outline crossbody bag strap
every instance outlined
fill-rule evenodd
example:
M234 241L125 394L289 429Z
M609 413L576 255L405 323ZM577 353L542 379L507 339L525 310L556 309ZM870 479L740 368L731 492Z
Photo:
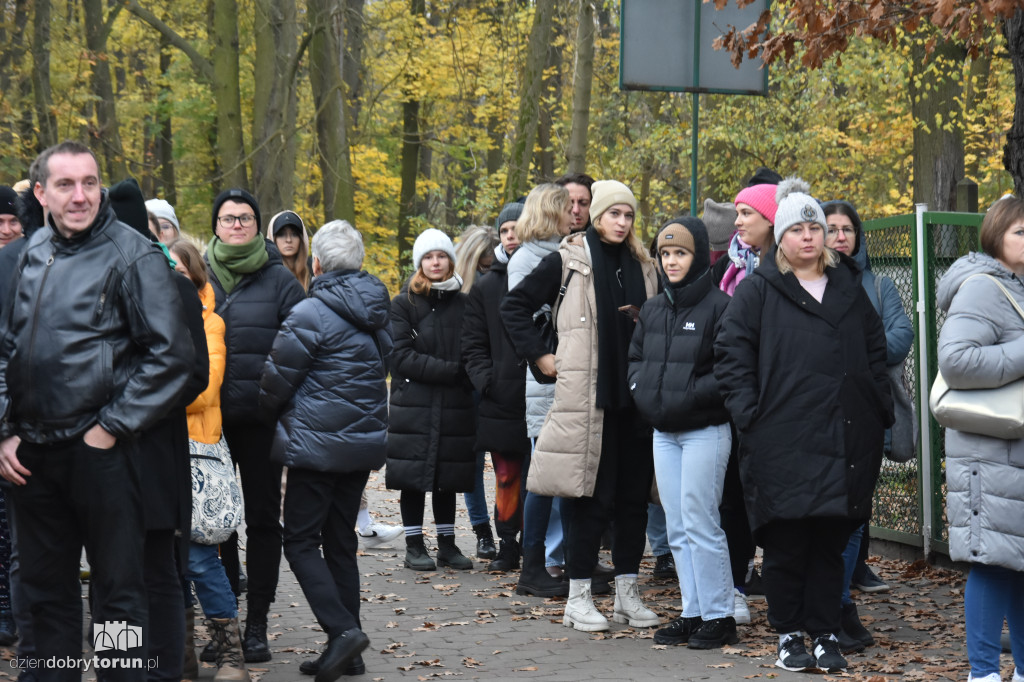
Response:
M559 292L555 302L552 307L552 324L557 330L557 313L561 303L566 293L568 285L573 276L575 269L569 268L566 276L559 290Z
M975 277L985 277L991 280L1003 293L1020 316L1024 320L1024 310L1008 290L998 279L991 275L978 273L965 279L961 286L969 280Z

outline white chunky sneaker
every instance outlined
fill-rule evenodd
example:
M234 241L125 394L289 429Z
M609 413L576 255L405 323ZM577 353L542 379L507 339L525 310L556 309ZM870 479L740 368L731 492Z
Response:
M617 623L627 624L633 627L653 627L661 624L659 616L644 605L641 599L636 577L615 576L616 591L614 605L613 620Z
M582 579L580 580L570 580L569 596L564 609L563 625L582 631L589 632L605 631L609 629L608 621L596 608L593 602L590 579Z
M357 532L360 540L366 548L374 548L387 545L399 537L404 534L404 527L399 525L391 525L380 523L375 521Z
M1024 674L1019 668L1015 668L1014 673L1012 678L1012 682L1024 682Z
M751 621L751 615L747 603L747 597L738 589L734 588L734 618L737 624L749 624Z
M982 677L974 677L969 673L968 682L1001 682L1001 678L999 673L991 673ZM1013 682L1015 682L1019 679L1024 679L1015 677Z

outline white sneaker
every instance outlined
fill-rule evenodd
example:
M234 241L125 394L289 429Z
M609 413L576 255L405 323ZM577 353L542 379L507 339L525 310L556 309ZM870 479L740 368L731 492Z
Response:
M1000 674L997 672L991 673L982 677L976 678L969 673L968 682L1001 682ZM1024 679L1024 678L1019 678L1015 676L1014 681L1015 682L1020 679Z
M745 595L734 587L734 618L737 624L747 624L751 623L751 615L747 603L747 599Z
M609 629L608 621L596 608L593 602L591 590L591 582L588 578L581 580L570 580L570 586L569 597L564 608L563 625L582 631L589 632L605 631Z
M1019 668L1015 668L1014 673L1012 678L1012 682L1024 682L1024 675Z
M381 523L374 521L366 527L358 532L359 538L366 548L374 548L387 545L399 537L404 534L404 527L397 525L390 525Z
M616 590L614 602L613 620L618 623L627 624L633 627L653 627L661 624L659 616L644 605L641 599L636 577L616 576L615 580Z

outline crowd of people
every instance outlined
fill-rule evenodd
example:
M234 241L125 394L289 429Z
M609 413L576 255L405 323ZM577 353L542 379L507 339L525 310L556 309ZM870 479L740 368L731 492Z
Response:
M564 598L563 625L586 633L608 630L610 621L655 630L656 643L710 650L737 642L750 618L746 594L763 592L778 641L776 666L791 671L845 671L845 654L873 645L849 592L888 589L864 563L873 492L895 421L890 374L908 355L914 331L892 280L873 273L859 214L846 200L820 202L802 180L760 168L732 202L706 201L703 219L684 215L665 222L647 246L637 237L637 199L626 184L575 173L538 186L500 210L493 225L471 226L455 241L438 228L421 231L412 248L412 272L396 296L364 269L361 234L346 221L330 221L312 234L296 211L283 210L264 223L257 199L242 188L224 190L213 202L209 234L197 243L165 199L145 198L133 179L105 187L90 148L67 141L39 155L21 192L0 187L0 411L0 473L7 482L0 504L0 645L17 642L22 680L79 680L80 670L52 662L82 659L80 556L88 555L93 668L101 681L195 679L200 660L216 663L215 680L249 680L248 663L272 660L266 626L284 555L328 640L321 655L298 668L321 682L365 673L357 549L405 539L404 567L416 571L473 569L473 554L491 572L518 572L517 594ZM1024 444L947 430L950 553L972 565L965 600L971 680L999 680L1000 632L1008 622L1020 682L1024 663ZM957 260L939 285L939 305L949 313L939 342L939 366L952 387L983 388L1024 377L1024 322L978 273L988 274L1024 302L1024 201L1007 196L990 209L981 228L982 251ZM648 540L656 558L655 575L678 579L682 613L667 623L644 603L638 577ZM370 472L384 467L386 487L400 492L401 527L373 522L364 491ZM477 541L464 553L454 535L460 492ZM198 652L193 636L200 609L212 641ZM489 454L495 476L493 520L484 475ZM612 613L602 613L592 597L615 590ZM237 530L245 519L244 568ZM434 525L424 532L428 497ZM598 558L609 544L611 564Z

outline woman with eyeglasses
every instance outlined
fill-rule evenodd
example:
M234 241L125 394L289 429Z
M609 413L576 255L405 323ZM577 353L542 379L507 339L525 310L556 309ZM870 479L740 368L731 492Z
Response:
M882 317L887 347L886 366L900 365L909 353L913 339L913 325L906 313L897 287L889 277L877 275L872 271L860 218L854 206L847 201L835 200L823 203L822 208L827 221L826 246L853 258L861 271L861 285L876 311ZM857 652L874 644L874 638L860 621L856 606L850 595L851 580L863 591L878 592L888 590L888 585L881 581L864 562L868 548L868 523L851 533L849 545L844 553L845 575L842 599L842 629L838 636L843 653ZM886 430L883 453L891 449L891 430Z
M248 583L246 620L242 643L246 663L270 661L271 655L266 634L268 612L275 595L282 552L282 530L280 522L282 466L269 461L276 420L262 418L259 408L259 385L262 368L279 328L293 306L305 298L305 291L296 278L283 264L279 250L262 235L259 206L255 198L243 189L228 189L214 200L212 219L213 236L207 246L205 257L215 297L215 309L225 322L226 366L221 392L223 432L234 461L239 465L245 506ZM237 534L221 546L222 560L233 590L239 595L239 562L237 552Z
M840 608L844 567L842 554L851 532L870 516L872 494L881 462L884 431L894 420L885 363L886 351L883 325L860 284L860 273L852 262L825 247L826 217L804 181L792 177L779 185L774 233L777 245L737 290L722 319L715 347L715 374L740 438L739 468L752 529L763 552L763 574L769 621L779 635L777 666L794 672L816 667L833 673L848 666L839 650ZM805 649L804 634L810 634L813 656Z

